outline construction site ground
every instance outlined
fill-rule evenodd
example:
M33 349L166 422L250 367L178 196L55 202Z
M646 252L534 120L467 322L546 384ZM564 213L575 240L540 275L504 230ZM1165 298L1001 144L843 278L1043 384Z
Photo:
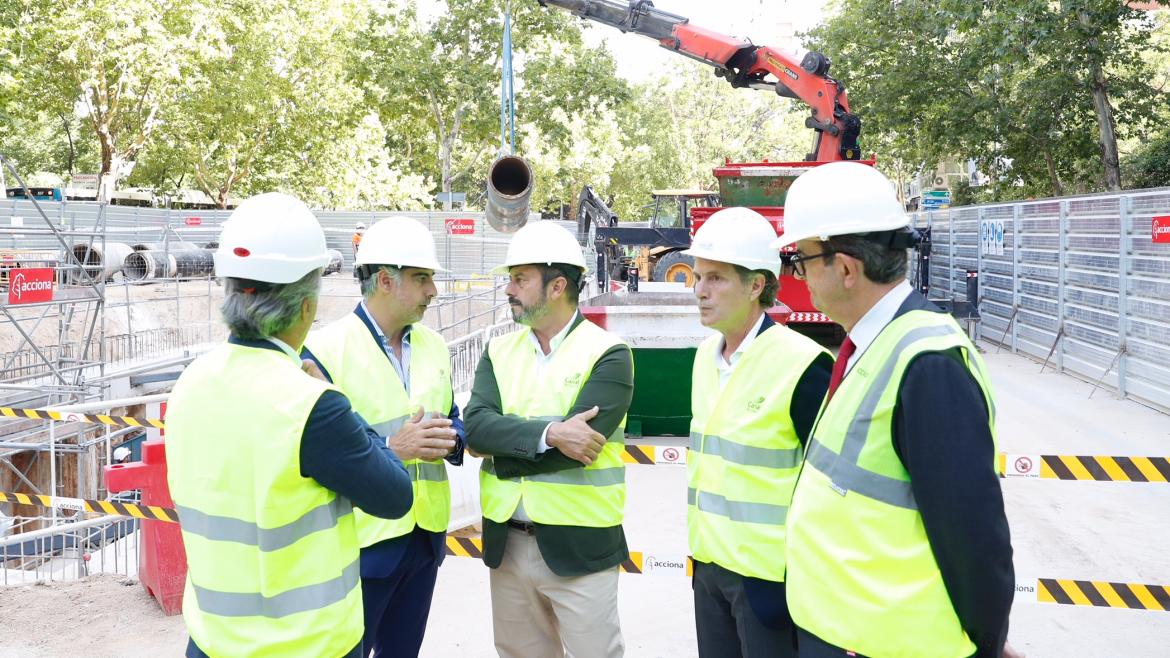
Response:
M1003 484L1013 540L1017 581L1026 585L1037 577L1152 584L1170 584L1170 564L1164 554L1170 540L1170 485L1163 483L1093 482L1008 478ZM1098 389L1090 399L1091 384L1047 370L1042 374L1040 363L985 346L998 401L998 433L1002 452L1068 455L1164 456L1170 445L1170 416ZM0 656L141 656L180 655L186 639L181 617L165 618L139 586L126 587L118 577L104 576L78 582L12 587L0 590L0 617L7 632L0 633ZM1010 642L1032 658L1064 656L1162 658L1170 645L1170 611L1147 611L1036 603L1034 593L1020 591L1012 613ZM620 582L620 612L628 656L677 658L696 655L690 580L664 569L641 575L623 575ZM487 569L476 559L449 557L440 571L422 656L494 657ZM626 527L630 549L671 558L685 556L685 467L666 465L628 467L629 490Z

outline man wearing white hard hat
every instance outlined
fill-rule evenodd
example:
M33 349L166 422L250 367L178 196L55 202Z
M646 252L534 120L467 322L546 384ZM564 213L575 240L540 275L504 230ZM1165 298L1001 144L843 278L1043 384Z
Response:
M468 447L485 456L481 472L484 563L491 568L490 580L496 650L504 658L568 656L579 658L622 656L624 648L617 611L618 569L629 555L622 526L626 491L623 452L625 418L634 392L631 349L619 338L585 319L578 310L578 297L586 266L574 234L549 221L538 221L524 226L511 239L504 263L494 272L510 276L506 291L514 318L524 329L491 339L479 363L466 415Z
M800 468L805 444L828 386L832 362L829 352L808 338L774 322L765 311L775 304L781 261L780 252L769 245L776 237L771 224L761 215L747 208L727 208L714 213L698 230L687 254L695 258L695 292L703 325L718 332L698 346L693 369L687 499L689 548L695 561L693 587L699 656L795 657L795 630L785 604L785 517Z
M351 313L310 334L301 355L315 360L326 377L349 397L355 410L383 436L407 468L414 486L414 504L409 514L391 521L354 511L361 550L361 569L365 626L365 651L375 656L417 656L423 640L438 569L443 560L450 509L450 491L443 459L455 465L462 464L462 425L452 396L450 355L443 336L421 324L426 308L437 293L433 274L445 271L438 262L433 236L428 228L412 218L398 217L380 220L368 229L357 252L356 267L363 299Z
M323 231L311 211L295 197L269 192L241 202L224 225L214 258L216 274L223 279L226 296L220 310L231 334L227 342L193 361L180 376L169 400L167 423L168 482L180 521L188 568L182 611L190 636L186 656L361 656L363 630L358 539L352 506L383 518L399 518L412 507L411 479L399 459L354 411L345 395L332 385L308 373L317 371L297 354L315 317L322 269L329 261Z
M787 601L798 630L799 656L997 657L1004 653L1014 582L1010 537L996 468L995 406L987 370L977 350L955 320L929 302L906 282L907 250L917 241L889 180L872 167L851 161L821 165L798 177L787 194L783 233L773 246L796 245L795 271L807 281L814 304L848 332L836 361L825 405L814 427L788 516Z

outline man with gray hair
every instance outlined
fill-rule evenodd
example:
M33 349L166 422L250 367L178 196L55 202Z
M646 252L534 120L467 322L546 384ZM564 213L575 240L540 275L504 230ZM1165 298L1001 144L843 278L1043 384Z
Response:
M302 355L315 360L326 377L348 395L357 411L368 421L404 462L414 486L414 503L410 513L391 521L355 512L361 552L361 575L365 623L364 650L376 658L390 656L416 657L422 645L438 569L445 555L445 535L449 524L450 492L444 459L456 466L462 463L462 424L452 395L450 354L442 335L421 324L426 308L437 293L433 274L441 270L430 229L416 220L402 216L380 220L369 229L357 252L356 267L363 298L353 312L310 334Z
M359 579L359 545L352 505L383 519L403 516L413 503L410 479L401 462L353 409L338 388L309 374L317 370L297 355L315 316L323 266L329 261L322 229L309 209L293 196L271 193L244 200L225 224L215 256L216 274L224 279L225 297L221 310L232 335L227 342L195 360L179 378L169 402L167 423L168 481L180 521L189 568L183 606L189 637L187 657L216 655L361 656L363 628Z

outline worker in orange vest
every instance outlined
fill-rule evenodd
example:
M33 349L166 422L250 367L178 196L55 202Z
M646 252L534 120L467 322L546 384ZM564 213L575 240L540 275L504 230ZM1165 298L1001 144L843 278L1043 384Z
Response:
M358 222L355 227L355 232L351 239L352 249L355 260L357 254L358 248L361 242L366 229L366 224L362 222Z

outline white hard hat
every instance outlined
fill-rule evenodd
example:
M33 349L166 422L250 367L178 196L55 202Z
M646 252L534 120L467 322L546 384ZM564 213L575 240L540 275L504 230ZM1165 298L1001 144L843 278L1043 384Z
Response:
M731 207L714 212L696 232L691 247L682 253L693 257L734 264L750 270L766 270L779 277L781 261L778 249L769 245L774 241L776 234L770 222L757 212L744 207Z
M366 229L367 225L363 222L358 222L355 227L357 229Z
M552 265L557 264L565 264L579 268L584 272L586 268L584 256L575 236L563 227L548 220L528 223L516 232L509 243L504 263L492 270L492 274L507 275L510 267L521 265L540 264Z
M810 238L827 239L832 236L897 230L907 226L909 221L897 197L894 185L874 167L856 162L841 161L815 167L797 178L788 191L785 203L783 233L771 245L777 249Z
M113 450L112 456L115 461L121 461L131 456L131 450L124 446L119 446Z
M375 222L367 231L362 240L355 258L355 265L391 265L397 267L414 267L443 272L448 271L441 267L437 257L433 235L427 227L417 220L407 217L392 217Z
M266 193L244 200L232 213L223 226L214 260L216 276L239 278L285 285L297 281L313 270L326 266L330 260L323 231L316 217L304 203L292 196L280 193Z

